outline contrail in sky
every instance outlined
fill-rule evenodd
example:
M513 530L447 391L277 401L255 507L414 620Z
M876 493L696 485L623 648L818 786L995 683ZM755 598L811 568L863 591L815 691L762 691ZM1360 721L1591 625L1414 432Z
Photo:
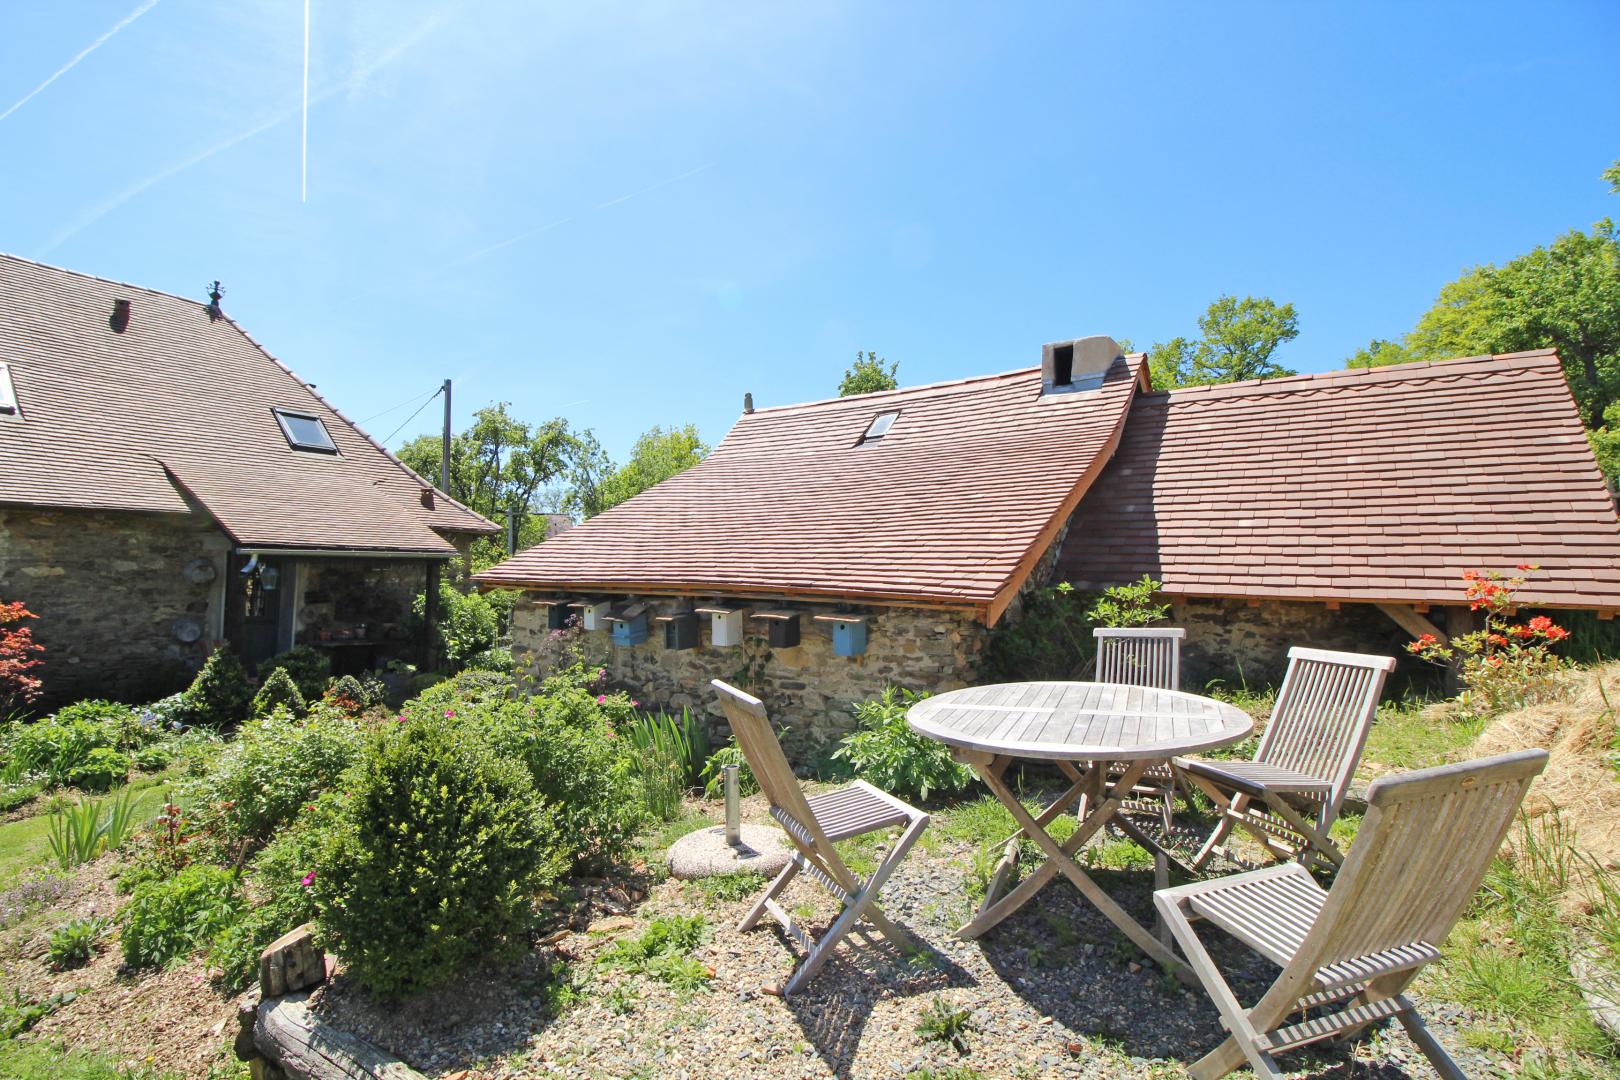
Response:
M507 239L478 250L456 261L455 266L475 261L507 247L576 220L576 214L519 233ZM713 168L716 163L710 162L635 191L592 206L592 212L611 207L699 174Z
M0 122L4 120L81 62L90 54L119 32L155 6L158 0L145 0L142 4L74 56L65 64L38 86L0 114Z
M304 38L302 108L301 173L301 202L307 202L308 119L309 93L309 49L310 27L310 1L304 0Z
M295 106L274 113L256 124L233 135L164 169L90 209L50 236L36 256L41 258L70 238L151 187L271 128L275 127L297 115L299 108ZM408 35L370 61L357 68L341 80L314 95L309 103L317 104L342 90L358 86L378 70L393 62L444 21L450 9L444 9L425 20Z

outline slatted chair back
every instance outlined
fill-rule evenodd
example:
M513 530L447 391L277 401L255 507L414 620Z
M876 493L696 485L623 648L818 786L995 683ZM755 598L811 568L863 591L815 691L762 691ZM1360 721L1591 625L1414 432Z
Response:
M1179 628L1095 628L1094 635L1097 644L1096 667L1096 681L1174 690L1180 690L1179 651L1186 630Z
M1295 963L1311 972L1336 965L1353 966L1375 956L1398 958L1401 951L1421 942L1438 949L1472 900L1534 777L1542 771L1549 755L1544 750L1532 749L1375 780L1369 789L1367 813L1320 914Z
M712 684L719 694L723 710L754 776L770 805L788 814L806 833L821 834L815 818L769 721L763 702L751 695L720 680L713 680Z
M1396 663L1392 657L1328 651L1296 647L1289 649L1289 665L1270 720L1253 760L1291 770L1329 783L1331 788L1322 808L1326 819L1335 817L1362 753L1386 678Z

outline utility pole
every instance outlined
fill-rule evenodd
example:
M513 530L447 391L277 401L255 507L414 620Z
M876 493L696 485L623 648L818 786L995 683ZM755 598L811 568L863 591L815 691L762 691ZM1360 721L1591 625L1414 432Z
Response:
M443 382L442 390L444 401L441 459L441 479L440 488L447 496L451 494L450 477L451 451L451 437L452 381L447 378Z

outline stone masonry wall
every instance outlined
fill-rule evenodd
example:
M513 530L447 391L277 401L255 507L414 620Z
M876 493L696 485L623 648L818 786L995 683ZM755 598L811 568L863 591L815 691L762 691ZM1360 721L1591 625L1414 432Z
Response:
M0 600L22 602L40 618L29 622L35 640L47 647L38 673L44 682L47 708L89 696L147 700L179 689L206 656L225 558L229 539L201 515L171 515L0 507ZM193 585L184 571L196 559L209 559L215 566L214 581ZM182 644L172 633L177 620L194 618L204 634L195 644Z
M783 743L793 762L807 765L855 726L850 704L877 696L889 685L938 693L973 682L987 635L984 627L968 615L919 609L879 609L871 613L867 654L857 657L834 656L828 624L813 622L807 609L801 619L801 645L789 649L771 650L757 621L741 646L720 648L711 646L708 619L700 618L702 647L677 651L664 648L661 625L654 623L648 643L632 647L614 647L607 631L571 631L559 640L549 636L545 608L527 598L514 609L512 624L513 651L521 666L541 676L557 662L564 646L577 649L588 662L604 665L613 686L627 690L646 707L677 709L688 707L711 718L711 729L719 739L730 737L709 681L719 677L763 699L779 731L788 728Z
M1254 606L1243 600L1187 599L1173 598L1168 624L1186 628L1187 634L1183 643L1182 688L1198 693L1210 679L1219 679L1236 688L1240 679L1251 687L1278 684L1285 672L1287 650L1292 646L1391 655L1401 660L1411 674L1424 673L1428 666L1408 658L1403 648L1412 637L1374 606L1366 604L1345 604L1337 612L1320 603L1264 601Z

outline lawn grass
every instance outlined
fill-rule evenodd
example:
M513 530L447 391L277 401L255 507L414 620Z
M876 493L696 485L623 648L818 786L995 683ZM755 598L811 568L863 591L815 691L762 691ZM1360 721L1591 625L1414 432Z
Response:
M1431 703L1420 699L1387 702L1380 707L1370 731L1363 757L1364 762L1400 770L1419 769L1443 763L1454 753L1470 744L1483 730L1484 719L1459 719L1430 708Z
M0 826L0 888L8 887L30 871L49 863L51 858L49 843L51 815L48 809L53 801L39 802L40 813ZM166 791L175 778L170 773L139 777L128 786L134 793L134 822L144 824L156 816L166 800ZM63 793L62 797L70 801L75 797L72 793ZM125 789L119 789L111 794L116 795Z
M133 1070L122 1069L114 1059L83 1050L43 1041L0 1041L0 1075L11 1080L178 1080L177 1074L141 1068Z

